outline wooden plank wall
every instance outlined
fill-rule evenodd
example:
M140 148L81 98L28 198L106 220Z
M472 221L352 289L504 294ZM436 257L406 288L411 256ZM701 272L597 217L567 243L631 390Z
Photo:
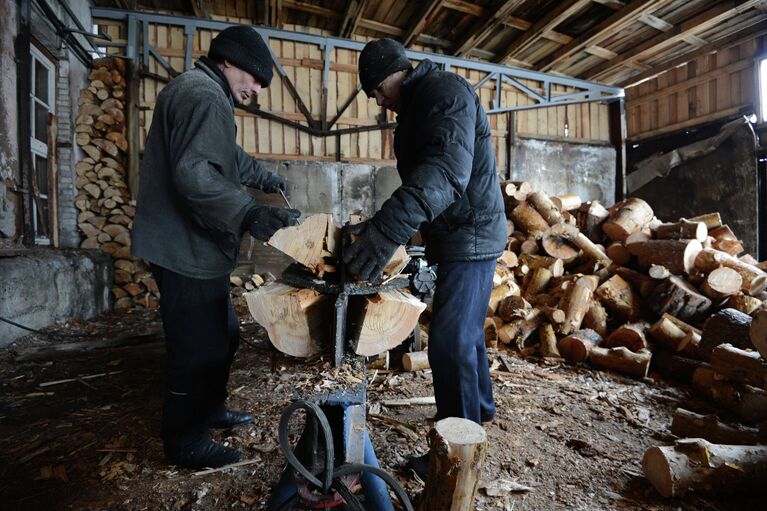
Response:
M765 38L761 37L698 58L686 64L666 72L637 86L626 89L627 95L627 120L629 140L638 141L712 121L733 116L744 110L751 109L758 114L758 60L763 57Z
M288 126L237 110L238 142L248 153L261 158L296 160L335 161L338 151L343 162L394 164L391 130L341 135L338 149L336 137L315 137ZM514 136L565 140L575 142L606 144L609 140L607 104L585 103L576 105L521 111L514 114ZM322 52L318 46L271 39L270 44L312 115L317 119L321 113ZM337 48L331 60L328 119L332 119L357 86L357 52ZM149 39L158 52L177 70L183 70L185 37L182 28L152 23L149 29ZM259 105L263 109L294 121L306 121L276 73L272 85L258 96ZM361 92L336 124L337 128L374 125L381 110ZM151 119L156 98L163 87L162 81L144 77L141 84L142 148ZM489 116L498 168L503 170L506 165L508 130L506 113ZM502 91L502 104L506 106L531 104L532 100L506 83ZM205 54L216 32L200 30L194 35L193 48L195 58ZM100 24L101 30L111 35L116 43L125 40L125 27L115 22ZM478 92L485 108L491 108L494 95L493 83L487 82ZM476 83L485 75L480 72L454 67L455 72ZM151 57L148 71L164 76L168 73ZM320 30L286 25L283 29L325 35ZM250 23L248 19L229 16L216 18L232 22ZM542 94L541 84L523 80L524 85ZM556 95L572 91L563 87L554 89ZM394 120L394 116L388 112L388 120Z

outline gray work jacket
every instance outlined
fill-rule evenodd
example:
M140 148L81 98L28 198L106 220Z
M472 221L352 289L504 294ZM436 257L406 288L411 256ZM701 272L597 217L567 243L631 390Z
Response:
M209 279L228 274L236 266L243 230L241 225L245 214L257 203L240 185L260 188L269 172L236 144L236 127L234 119L234 105L226 80L202 62L197 62L195 69L185 72L171 81L158 96L141 166L138 199L132 234L132 254L150 262L192 278Z

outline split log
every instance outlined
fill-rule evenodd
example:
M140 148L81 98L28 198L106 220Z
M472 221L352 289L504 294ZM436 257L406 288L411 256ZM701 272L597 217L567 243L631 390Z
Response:
M541 267L533 270L527 277L523 287L524 287L523 295L527 300L531 300L536 296L544 292L552 277L551 271L546 268Z
M688 220L695 222L703 222L709 230L711 230L721 226L722 224L720 213L714 212L693 217Z
M665 223L658 226L655 230L655 237L658 239L668 239L687 240L694 239L703 242L708 235L708 229L704 223L699 221L692 221L681 218L678 222L672 223Z
M592 349L602 343L603 339L599 334L592 330L588 329L581 329L559 340L557 347L563 358L576 362L581 362L587 359Z
M640 321L635 323L627 323L615 330L605 339L604 346L606 348L625 347L633 352L638 352L647 348L646 334L650 327L650 324L644 321Z
M734 309L722 309L708 318L703 325L702 335L700 345L701 354L705 360L709 358L713 349L720 344L729 343L736 347L744 349L753 347L749 336L752 318L748 315Z
M640 298L630 285L622 278L618 275L615 275L600 285L595 294L603 305L620 319L626 321L634 321L640 316Z
M729 381L709 367L702 366L694 371L692 382L693 386L701 393L728 410L734 413L744 420L751 423L758 423L767 420L767 392L761 388Z
M610 369L628 375L642 378L647 376L651 359L651 354L648 350L644 349L634 352L623 346L619 346L611 348L607 348L596 346L591 349L589 355L589 360L594 366L604 369Z
M533 308L523 317L519 317L506 324L498 330L498 339L505 344L515 343L520 350L524 348L524 344L530 335L535 332L540 324L546 319L545 316L539 309Z
M612 262L605 252L574 226L563 223L550 227L543 236L542 244L549 255L560 258L566 263L576 258L580 248L585 256L608 267Z
M643 228L652 220L654 215L652 209L644 200L633 197L620 202L609 209L610 215L602 226L604 232L612 241L624 241L630 234Z
M396 289L394 290L382 291L375 295L365 297L364 309L359 331L354 348L356 354L366 356L374 355L393 348L403 342L418 325L418 320L426 305L408 292Z
M421 351L417 352L410 352L403 354L402 360L402 364L404 371L413 372L430 368L428 357L428 353L425 351Z
M308 357L318 353L329 335L327 318L332 317L332 302L329 297L311 289L300 289L275 282L243 295L253 318L266 329L272 344L280 351L289 355L299 357Z
M652 265L661 265L665 267L673 274L680 275L684 273L689 274L695 266L695 258L702 249L701 243L696 240L680 240L667 239L663 240L650 240L643 242L628 244L627 248L632 255L636 256L639 267L648 268Z
M564 219L560 211L554 203L545 192L541 191L531 192L527 197L527 201L533 206L549 225L553 226L557 224L562 223Z
M742 278L740 274L732 268L724 267L720 267L710 272L707 276L700 288L703 294L715 301L720 302L729 297L738 293L742 287Z
M540 344L540 355L545 358L560 358L561 355L557 347L557 337L551 324L547 322L539 325L538 333Z
M724 252L712 249L704 249L697 254L695 261L695 267L705 273L712 271L721 266L730 268L738 272L741 276L743 281L741 290L753 296L758 294L765 290L767 286L767 274L755 266L744 262Z
M735 256L743 252L744 248L741 242L727 225L722 225L709 231L709 236L715 239L712 243L712 248L729 254Z
M498 259L498 262L504 265L505 267L510 269L516 267L519 263L518 258L516 253L506 250L504 250L502 254Z
M762 307L763 302L759 299L743 293L739 293L729 297L725 303L725 307L735 309L750 315Z
M731 426L721 422L715 414L701 415L678 407L673 415L670 431L679 438L701 438L713 443L736 445L754 445L767 443L767 438L761 435L758 429L739 426Z
M532 205L527 202L523 202L512 210L511 214L511 218L520 229L528 235L532 235L545 232L549 228L549 224L545 220Z
M660 265L651 265L648 271L648 275L653 279L658 280L663 280L668 278L671 276L671 272L664 266Z
M717 345L712 351L710 363L714 371L730 380L737 382L744 383L757 387L764 388L767 381L767 362L762 358L758 352L749 350L743 350L735 347L728 343Z
M592 241L596 243L600 243L603 237L602 225L609 216L608 210L597 201L592 201L583 204L578 210L576 214L577 226L581 232L585 235Z
M767 488L764 483L767 479L767 446L746 446L714 444L699 438L677 440L674 446L649 448L643 456L642 465L645 476L660 494L665 497L681 497L689 491L702 492L764 492Z
M660 315L667 313L687 322L697 322L708 312L712 304L711 300L701 294L684 280L676 276L672 276L656 288L650 301L652 310Z
M689 334L701 336L691 326L687 325L687 329L681 326L679 320L666 313L657 321L651 326L648 332L650 338L661 346L673 352L677 352L682 351L686 343L690 342L686 339Z
M749 337L754 347L755 347L765 360L767 360L767 310L762 309L756 313L752 321L749 331Z
M506 297L520 294L520 290L517 284L512 279L492 289L488 305L487 316L494 316L496 312L499 302Z
M560 196L551 197L551 200L560 212L570 211L574 211L579 209L582 204L582 200L578 195L570 194L558 195Z
M571 285L563 296L559 308L565 312L565 321L561 324L559 329L560 333L567 335L579 329L583 319L588 309L592 294L592 290L587 281L582 278L580 278Z
M438 421L429 434L429 466L426 484L418 509L420 511L446 510L457 511L472 511L481 473L486 459L488 445L485 431L481 426L469 420L451 417Z
M317 214L306 217L301 224L280 229L268 240L268 244L284 253L305 266L318 276L323 277L326 257L334 257L338 255L337 248L340 243L341 230L336 225L331 214Z
M591 300L587 311L582 323L583 328L590 329L595 331L604 338L608 335L607 322L607 312L600 302L597 300Z

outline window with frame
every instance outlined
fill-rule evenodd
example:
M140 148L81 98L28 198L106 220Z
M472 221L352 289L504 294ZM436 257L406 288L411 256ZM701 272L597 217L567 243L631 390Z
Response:
M49 163L49 123L55 110L55 64L35 47L31 45L30 50L31 60L30 75L30 131L31 135L30 142L33 166L30 180L34 199L32 205L32 221L36 244L50 244L51 232L54 227L51 222L50 207L51 193L56 193L55 186L51 181Z

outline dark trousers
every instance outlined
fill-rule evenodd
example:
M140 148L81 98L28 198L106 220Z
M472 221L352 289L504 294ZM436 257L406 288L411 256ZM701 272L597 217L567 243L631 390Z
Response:
M213 413L222 408L227 397L226 387L232 362L239 343L239 324L230 299L228 275L212 279L196 279L184 276L152 264L152 270L160 291L160 309L166 341L166 383L161 434L167 445L178 448L208 436L208 423Z
M456 262L438 263L437 282L433 303L433 314L429 332L428 354L432 371L438 418L457 417L471 420L479 424L483 420L490 420L496 415L483 329L495 268L495 260L474 262Z

